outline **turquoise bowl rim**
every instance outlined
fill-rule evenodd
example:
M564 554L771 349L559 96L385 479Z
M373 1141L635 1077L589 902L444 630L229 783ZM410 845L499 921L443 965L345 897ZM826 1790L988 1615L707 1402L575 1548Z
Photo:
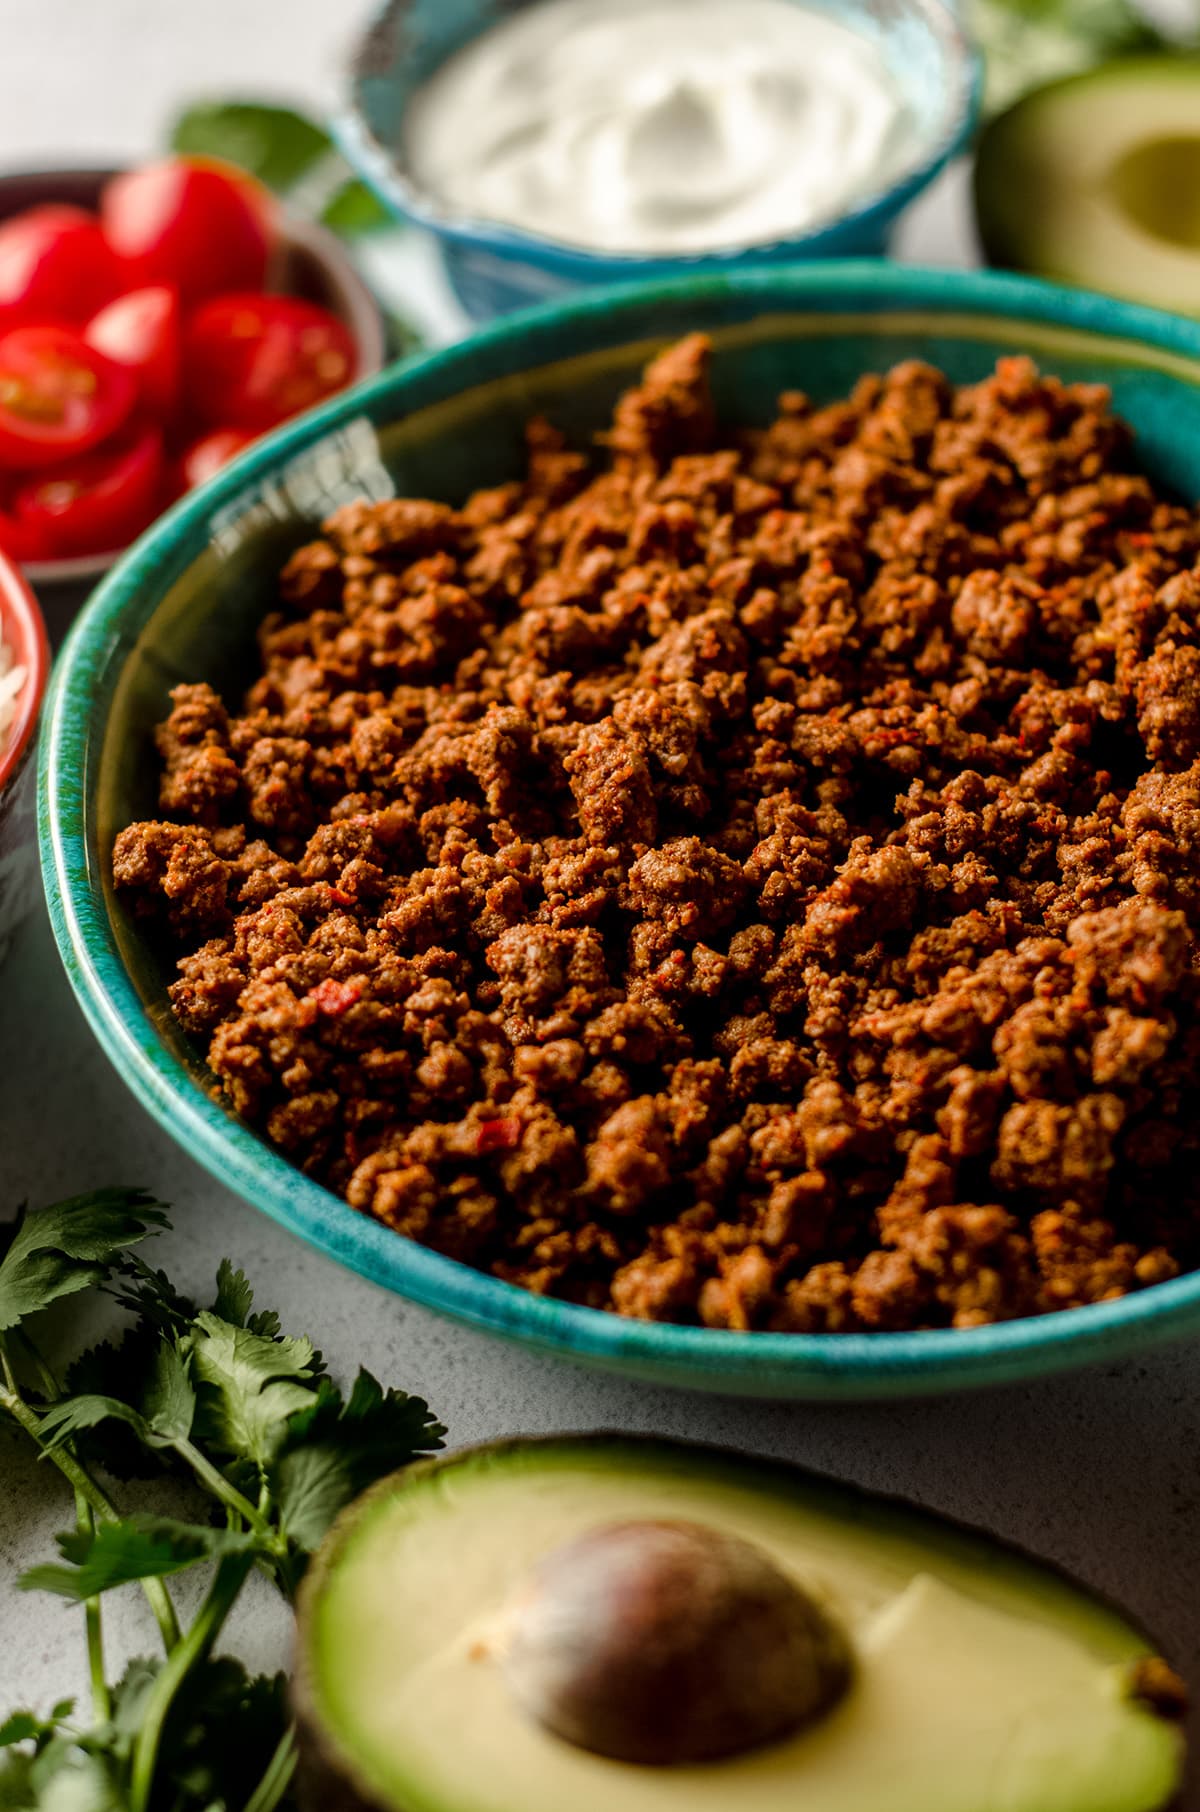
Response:
M905 206L927 188L953 157L965 148L978 123L984 89L984 58L950 0L922 0L917 11L934 13L960 69L956 108L924 157L889 184L808 231L699 251L672 254L628 253L588 248L496 220L447 211L406 176L368 122L359 95L359 68L372 41L387 24L401 0L382 0L364 29L353 61L352 100L334 119L333 129L339 148L381 202L399 218L421 225L449 244L481 249L582 283L627 282L642 273L681 275L769 259L834 256L840 248L853 249L875 233L882 234Z
M910 1396L1020 1380L1103 1361L1200 1328L1200 1271L1107 1303L972 1329L825 1335L734 1332L637 1321L531 1294L403 1238L354 1210L292 1166L205 1092L163 1045L119 955L89 848L89 803L82 783L89 737L102 732L107 700L96 698L91 678L101 657L127 636L122 620L145 598L157 599L207 543L212 514L363 409L399 416L407 393L437 385L443 398L482 378L475 369L482 355L529 350L524 366L563 356L563 331L595 317L640 317L656 303L761 302L763 313L922 310L933 315L997 317L1135 342L1139 353L1200 362L1200 322L1023 277L892 266L869 260L743 270L595 292L502 319L452 347L408 359L256 444L199 492L185 498L122 557L83 610L58 661L45 708L39 779L39 841L52 927L71 984L102 1047L142 1104L187 1152L218 1179L329 1257L414 1302L496 1335L653 1381L756 1397L860 1399Z

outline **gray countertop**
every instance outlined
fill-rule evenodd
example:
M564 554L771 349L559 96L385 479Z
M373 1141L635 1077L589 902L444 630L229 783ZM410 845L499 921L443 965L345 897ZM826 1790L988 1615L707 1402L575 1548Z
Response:
M310 1333L341 1377L365 1363L385 1381L426 1395L459 1443L505 1432L616 1426L740 1444L918 1500L1012 1538L1115 1597L1146 1622L1181 1667L1200 1682L1200 1345L1184 1345L1077 1377L941 1401L858 1407L763 1406L650 1389L533 1356L440 1321L319 1259L192 1164L139 1107L93 1041L71 996L41 908L20 931L0 981L0 1214L25 1198L38 1205L101 1183L140 1183L174 1205L175 1228L154 1253L185 1288L202 1289L225 1252L235 1257L291 1330ZM0 165L66 160L71 149L98 155L148 147L184 84L220 93L235 42L241 90L308 94L317 105L337 92L337 55L362 7L318 0L212 0L203 10L161 5L161 0L10 0L17 26L0 80ZM0 1713L23 1701L42 1706L85 1685L78 1613L14 1589L17 1570L45 1556L72 1513L59 1479L0 1431ZM947 264L972 261L961 170L908 217L900 253ZM257 1666L277 1666L286 1658L286 1617L264 1587L240 1608L228 1642ZM108 1620L111 1663L152 1643L139 1594L116 1593ZM438 282L418 257L413 279L426 314L441 306ZM113 83L95 84L95 58L114 68ZM73 38L69 67L59 57L64 32ZM48 92L44 73L55 63L59 72Z

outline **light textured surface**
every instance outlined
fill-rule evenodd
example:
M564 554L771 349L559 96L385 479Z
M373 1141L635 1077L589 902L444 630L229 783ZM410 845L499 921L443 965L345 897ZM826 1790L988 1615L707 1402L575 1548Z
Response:
M1002 1533L1115 1596L1146 1621L1182 1667L1200 1680L1200 1347L1187 1346L1077 1379L909 1407L764 1407L655 1391L534 1358L445 1324L318 1260L190 1163L140 1110L90 1038L64 980L41 912L22 930L0 982L0 1213L23 1198L42 1203L98 1183L139 1182L174 1203L177 1232L155 1254L186 1287L202 1288L224 1252L232 1253L293 1330L311 1332L339 1375L364 1362L384 1379L427 1394L459 1443L505 1432L617 1426L738 1443L914 1498ZM5 56L0 73L0 168L145 150L185 92L276 92L321 104L336 98L340 62L360 6L323 0L4 0ZM13 1590L16 1569L43 1556L71 1511L56 1478L0 1432L0 1709L27 1698L41 1705L84 1684L78 1614ZM904 223L902 254L944 264L972 261L963 171L953 171ZM231 1628L231 1642L264 1667L286 1655L286 1618L263 1589ZM112 1600L111 1649L151 1645L139 1598L131 1591ZM414 279L424 282L422 309L437 307L439 289L414 254Z

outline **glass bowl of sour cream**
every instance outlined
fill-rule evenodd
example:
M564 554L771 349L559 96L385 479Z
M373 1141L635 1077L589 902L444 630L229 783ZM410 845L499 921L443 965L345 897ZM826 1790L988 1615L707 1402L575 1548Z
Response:
M344 150L387 206L437 234L452 285L468 313L478 320L576 287L656 274L820 256L878 254L897 215L967 140L979 99L979 60L954 11L938 0L511 0L388 0L355 53L351 102L338 127Z

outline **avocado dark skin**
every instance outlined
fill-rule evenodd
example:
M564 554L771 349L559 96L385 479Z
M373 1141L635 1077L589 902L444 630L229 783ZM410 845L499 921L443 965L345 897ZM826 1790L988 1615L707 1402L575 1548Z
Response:
M413 1465L379 1483L341 1515L311 1567L299 1591L297 1659L291 1685L298 1740L297 1799L302 1812L406 1812L396 1800L379 1798L362 1778L353 1759L321 1728L307 1671L303 1633L328 1578L337 1567L342 1550L366 1506L471 1455L494 1455L560 1445L562 1435L509 1439L456 1450ZM1126 1690L1166 1722L1179 1725L1186 1715L1186 1688L1164 1660L1151 1655L1131 1669ZM674 1448L682 1455L705 1454L715 1461L742 1463L742 1457L729 1450L606 1431L569 1438L581 1447L601 1448L614 1442L661 1451ZM765 1460L755 1457L743 1460L749 1478L757 1474L801 1492L808 1486L820 1492L829 1483L784 1462ZM849 1505L884 1507L897 1512L911 1511L913 1506L840 1484L836 1489ZM849 1664L848 1650L832 1650L841 1656L829 1673L832 1683ZM1159 1812L1186 1812L1181 1796L1161 1808ZM947 1530L973 1534L949 1519L932 1518ZM830 1685L831 1701L841 1687ZM1011 1544L993 1543L1017 1553ZM926 1521L928 1512L917 1512Z

